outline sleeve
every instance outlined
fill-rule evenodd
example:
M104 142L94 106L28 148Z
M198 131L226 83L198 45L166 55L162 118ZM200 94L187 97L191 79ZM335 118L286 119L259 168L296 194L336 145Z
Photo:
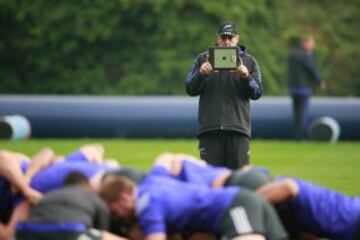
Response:
M302 62L306 69L308 70L312 77L314 81L318 84L320 84L321 80L320 74L317 67L315 63L315 59L313 55L311 54L305 54Z
M100 198L94 196L95 207L96 209L96 213L93 221L94 225L93 227L100 230L108 230L110 226L110 214L106 205Z
M200 95L205 86L205 84L204 77L200 75L199 69L200 69L202 62L202 55L199 55L195 60L190 70L187 75L185 82L185 87L186 91L189 96L195 96Z
M71 162L75 162L79 161L80 162L90 162L90 161L80 150L76 150L78 151L75 151L66 156L65 161Z
M249 73L249 77L245 79L244 80L246 84L247 88L247 95L249 99L255 100L259 99L261 96L263 91L262 80L260 69L256 60L252 57L251 58L252 61Z
M166 225L165 220L164 207L159 200L152 199L150 195L146 193L137 198L136 207L136 214L140 227L143 232L145 237L155 233L166 233Z
M159 176L168 177L172 177L170 173L165 167L161 166L154 166L147 175L148 176Z

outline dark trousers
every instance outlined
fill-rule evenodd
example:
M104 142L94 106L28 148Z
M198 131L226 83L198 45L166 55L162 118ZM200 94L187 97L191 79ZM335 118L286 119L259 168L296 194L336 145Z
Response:
M301 140L306 138L306 132L308 121L308 116L309 102L310 96L308 95L292 95L293 102L294 120L294 129L293 127L294 138L298 140Z
M212 165L219 166L223 166L227 167L231 169L238 169L245 165L249 164L249 144L250 140L248 136L237 132L229 131L214 131L212 132L203 133L199 137L199 145L200 157L208 163Z

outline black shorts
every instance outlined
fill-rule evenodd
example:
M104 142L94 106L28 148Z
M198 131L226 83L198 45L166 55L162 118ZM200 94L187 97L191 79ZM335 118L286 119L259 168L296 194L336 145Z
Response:
M360 218L359 216L355 230L354 240L360 240Z
M229 208L226 212L221 222L220 228L222 235L230 239L238 236L252 234L257 234L265 236L268 239L287 239L287 234L282 225L273 207L250 190L242 189L237 195Z
M250 170L249 171L235 170L231 175L226 181L224 185L227 186L237 186L244 187L248 189L255 190L267 183L271 181L271 177L263 173L259 172L254 172Z
M249 159L250 149L249 151L250 138L247 136L238 132L232 131L213 131L204 133L198 136L199 140L199 144L200 158L204 160L209 164L217 166L223 166L227 167L231 169L238 169L245 165L249 165Z
M79 240L83 239L96 240L101 240L102 238L102 232L98 230L94 229L89 229L84 232L59 231L49 232L18 232L17 231L15 240Z
M279 217L280 218L283 225L286 230L291 238L292 239L297 239L301 238L301 232L302 234L301 225L299 222L299 215L295 209L289 206L287 202L286 202L275 205L275 208Z

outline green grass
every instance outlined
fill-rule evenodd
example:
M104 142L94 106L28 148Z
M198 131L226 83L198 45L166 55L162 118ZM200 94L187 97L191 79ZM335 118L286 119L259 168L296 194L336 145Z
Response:
M335 144L307 142L277 141L252 140L251 145L251 160L253 165L263 166L268 168L275 175L284 175L297 176L316 183L341 191L351 195L360 195L360 142L340 142ZM70 139L45 139L43 140L31 140L18 142L0 141L0 148L4 148L23 152L29 155L33 154L43 146L51 146L58 154L67 154L85 143L98 142L104 144L106 151L106 157L118 159L120 163L143 170L149 170L154 157L161 152L166 151L182 152L198 156L197 145L197 139L185 140L177 140L157 139L153 140L103 139L82 139L78 140Z

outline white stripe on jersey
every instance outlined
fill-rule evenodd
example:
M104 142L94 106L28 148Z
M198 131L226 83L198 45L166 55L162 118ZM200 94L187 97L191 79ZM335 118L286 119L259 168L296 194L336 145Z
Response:
M230 210L230 215L231 217L236 230L238 234L252 233L253 231L252 229L245 210L243 207L237 207Z

